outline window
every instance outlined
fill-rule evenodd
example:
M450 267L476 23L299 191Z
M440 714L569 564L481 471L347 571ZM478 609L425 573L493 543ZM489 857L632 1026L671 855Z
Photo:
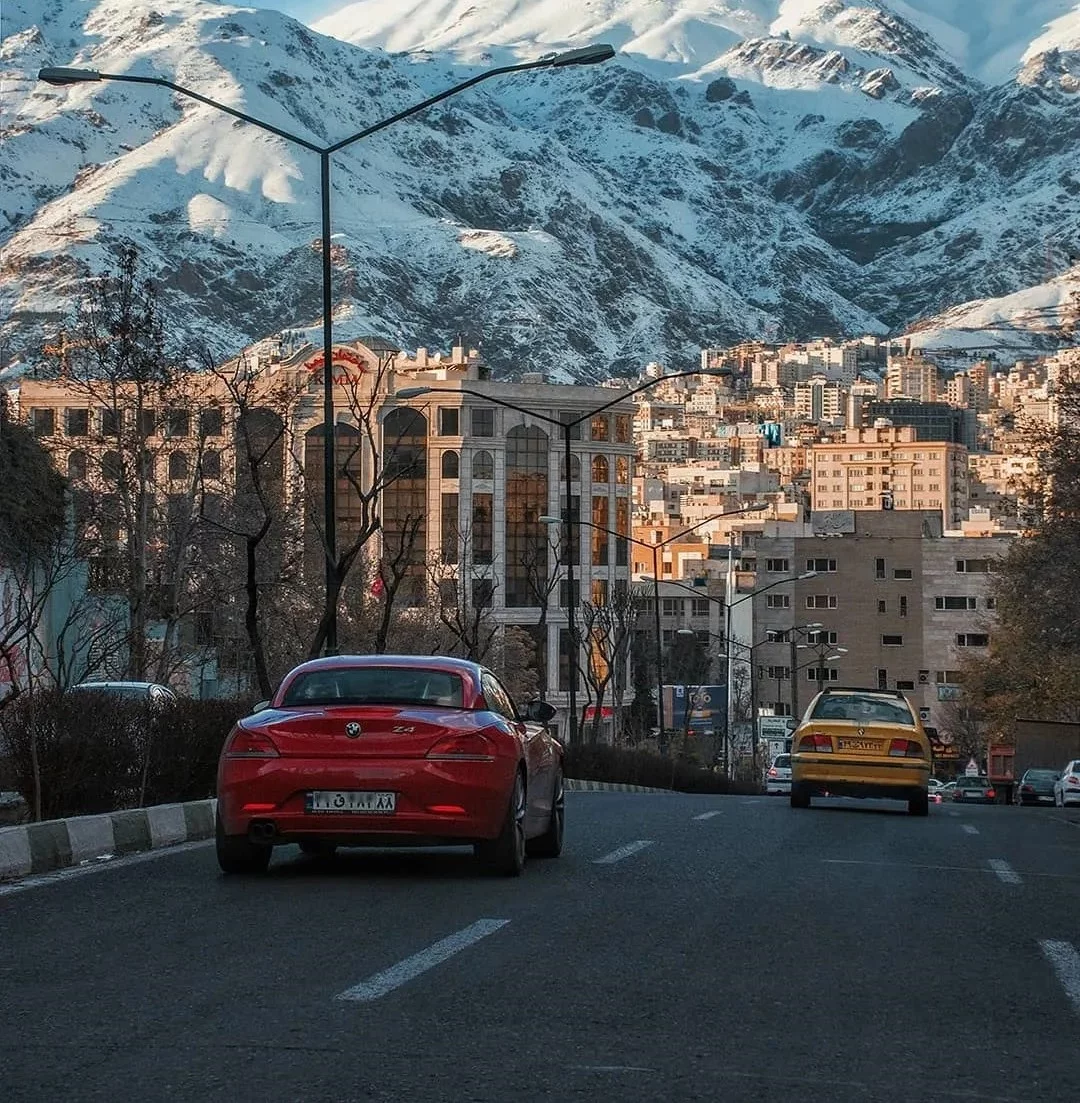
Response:
M622 455L616 456L616 482L620 485L627 485L630 481L630 462L629 457Z
M888 689L888 680L887 669L879 668L877 671L877 681L879 689Z
M897 680L896 685L896 690L907 691L912 691L915 689L915 685L914 681L906 680Z
M594 416L590 422L590 439L594 441L609 441L609 419L606 414Z
M549 436L544 430L536 426L519 425L510 428L506 435L505 554L505 604L512 608L530 607L536 604L534 579L548 576L550 547L547 527L539 523L538 518L547 513L549 498Z
M958 647L987 647L989 644L989 638L987 634L983 633L961 633L956 635L956 643Z
M956 670L947 670L943 671L937 671L935 675L935 683L941 685L960 685L963 681L963 675L962 671Z
M609 542L608 523L609 503L606 495L592 497L591 533L592 561L592 566L605 566L609 564Z
M87 478L88 466L88 458L85 452L75 450L68 455L67 464L68 479L75 481L83 481Z
M883 558L877 558L875 561L875 579L882 580L886 578L886 560Z
M790 608L790 596L785 594L770 594L766 596L766 604L767 608L778 609L786 609Z
M190 416L188 411L180 409L168 409L165 416L165 436L172 438L186 437L190 435Z
M472 480L494 480L494 461L491 453L485 450L474 452L472 463Z
M836 560L828 558L808 558L806 562L806 570L821 573L831 573L836 571Z
M903 645L903 636L895 634L883 634L881 637L881 645L887 647L898 647Z
M439 435L444 436L460 436L460 411L458 407L440 407L438 413Z
M570 603L570 590L568 581L564 579L559 583L559 607L566 608ZM575 578L574 582L573 597L572 603L575 607L581 604L581 583L579 579Z
M786 680L790 678L790 666L767 666L767 677L771 679L782 680Z
M189 467L187 453L180 451L176 451L169 454L168 464L169 478L172 480L185 479L188 477Z
M459 529L459 495L455 493L441 493L441 558L443 563L449 564L458 563L460 538Z
M813 682L833 682L838 681L838 670L834 667L826 667L814 668L812 667L807 669L807 680Z
M836 596L832 595L811 595L806 598L806 608L811 609L834 609L838 607L838 600Z
M493 496L489 494L472 494L472 560L474 564L488 564L492 563L493 547Z
M605 579L594 579L591 584L591 600L592 604L598 607L606 606L608 602L608 581Z
M223 435L223 411L215 406L200 411L199 418L199 432L202 437L219 437Z
M786 558L768 558L766 561L766 573L789 573L790 569L789 560Z
M617 443L630 443L632 439L632 423L630 414L615 414L615 439Z
M558 684L560 692L568 692L571 685L571 678L576 688L578 682L576 661L572 661L575 657L573 653L574 649L569 629L559 629L559 679Z
M472 435L479 437L486 437L491 438L495 436L495 410L491 406L471 409L471 423Z
M492 607L494 592L494 581L489 578L472 579L471 588L471 596L473 609L486 609Z
M616 567L627 567L629 560L629 544L628 537L630 530L630 504L627 498L617 498L615 504L615 531L619 534L615 539Z
M710 601L706 598L691 598L691 616L696 617L708 617L710 609Z
M668 617L676 617L682 615L683 607L682 599L674 598L661 598L661 611L663 616Z
M593 456L592 465L592 480L594 484L608 484L610 477L610 472L608 460L605 456L601 455Z
M877 603L877 610L878 614L883 614L887 613L887 601L883 599L879 599Z
M52 436L55 432L55 410L51 408L32 408L31 413L31 422L34 434L38 436Z
M98 410L98 421L100 434L104 436L118 436L122 426L121 412L113 408L104 407Z
M771 704L772 714L776 716L791 716L791 705L787 702L774 702Z
M103 480L107 483L114 484L119 482L123 473L123 465L122 458L118 452L110 451L104 454L101 459L101 471Z
M898 568L893 570L893 578L896 580L913 580L913 571L909 568Z
M910 707L906 701L889 696L879 696L870 692L863 693L838 691L830 694L819 700L813 710L812 719L831 720L843 720L864 724L876 722L914 727L916 722Z
M68 437L83 437L89 435L89 410L84 408L66 408L65 413L65 432Z
M767 629L765 635L765 642L770 643L785 643L789 642L788 632L784 630L774 629Z
M463 705L463 684L460 675L434 669L364 666L353 666L319 670L299 674L290 682L282 703L286 706L305 705L383 704L406 705L436 705L459 708Z
M988 573L990 570L990 564L988 559L961 559L956 561L956 571L959 573Z
M986 610L996 610L996 597L987 597L984 602Z
M899 615L905 618L908 614L908 597L903 595L899 597Z
M499 681L490 673L484 672L481 681L481 686L485 701L489 709L513 721L519 718L511 698Z
M820 630L807 633L807 642L813 645L819 645L823 644L836 645L838 640L837 632L833 631L828 631Z
M935 599L935 608L938 610L955 611L960 610L974 610L976 607L976 599L973 597L961 596L937 596Z
M204 452L202 459L202 473L205 478L214 479L220 479L222 471L221 456L220 452L211 449Z
M459 478L460 472L460 463L459 454L455 451L450 450L442 452L441 465L441 477L444 479L455 479Z
M458 599L457 584L454 579L445 579L438 582L438 596L441 609L448 610L456 608Z

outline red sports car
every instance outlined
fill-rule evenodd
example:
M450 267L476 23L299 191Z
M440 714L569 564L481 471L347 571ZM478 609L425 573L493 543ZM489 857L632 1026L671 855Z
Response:
M527 854L556 858L562 849L564 824L563 749L544 727L556 712L547 702L532 701L523 717L496 675L474 662L442 657L372 655L330 657L301 664L286 676L272 700L236 724L225 741L218 768L216 839L218 862L225 873L265 871L274 845L297 844L307 853L330 854L338 846L473 846L477 857L494 872L519 875Z

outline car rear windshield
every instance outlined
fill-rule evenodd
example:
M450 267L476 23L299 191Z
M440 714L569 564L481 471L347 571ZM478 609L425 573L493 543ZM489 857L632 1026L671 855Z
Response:
M984 788L989 787L989 781L987 778L973 777L963 777L957 784L962 788Z
M77 691L87 693L97 693L117 697L133 699L145 699L149 697L150 692L148 687L127 685L78 685L71 688Z
M791 763L791 756L787 754L782 754L777 756L773 764L775 767L784 768L790 767Z
M819 699L810 718L824 720L843 720L861 723L888 723L914 727L915 723L913 715L906 702L900 699L859 694L828 694Z
M1057 779L1057 774L1055 770L1028 770L1023 778L1028 781L1053 781Z
M291 682L281 702L283 707L313 705L400 705L463 708L464 691L462 679L458 674L437 670L366 666L307 672L300 674Z

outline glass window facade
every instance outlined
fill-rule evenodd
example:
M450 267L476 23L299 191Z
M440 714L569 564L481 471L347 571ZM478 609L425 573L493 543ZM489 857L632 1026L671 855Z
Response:
M472 560L474 564L491 564L493 556L493 495L489 493L481 493L472 495L472 515L471 532Z
M609 562L609 546L610 536L607 530L609 526L608 511L608 505L609 501L607 495L597 495L592 498L592 512L591 519L594 527L590 527L593 566L606 566Z
M485 449L475 452L472 459L472 480L492 480L494 476L494 461L491 453Z
M530 577L546 577L549 572L547 530L537 519L547 512L549 496L549 437L543 430L536 426L516 426L507 433L506 476L505 594L507 607L526 607L536 604L535 587L530 585Z
M407 564L405 575L399 594L404 603L419 602L423 599L426 554L427 474L428 423L424 413L402 406L391 411L383 422L383 460L382 527L384 547L389 555L404 556Z

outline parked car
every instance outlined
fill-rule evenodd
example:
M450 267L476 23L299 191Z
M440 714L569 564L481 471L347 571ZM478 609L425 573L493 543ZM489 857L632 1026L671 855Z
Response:
M132 681L91 681L72 686L70 692L97 693L120 698L136 702L143 701L159 707L167 707L176 703L178 698L175 692L168 686L156 683Z
M1015 803L1021 805L1055 804L1055 783L1060 779L1057 771L1046 769L1028 769L1022 776L1016 790Z
M927 816L929 803L928 783L931 767L930 738L901 691L830 687L816 695L799 727L794 731L790 804L794 808L808 808L814 795L866 797L907 800L910 815Z
M996 790L990 780L984 776L962 776L957 779L952 798L954 802L990 804L996 803L997 795Z
M549 703L535 700L521 713L496 675L478 664L455 658L381 655L329 657L301 664L287 675L271 701L236 723L228 734L218 765L216 839L218 863L225 873L265 872L275 845L297 844L308 854L328 856L339 846L472 846L480 862L497 874L521 874L527 854L554 859L562 850L564 817L563 751L546 727L556 711Z
M945 784L938 779L931 776L928 781L928 790L931 794L936 793L940 793L945 788Z
M766 793L770 795L777 794L786 795L790 793L791 785L791 755L786 753L777 755L767 773L766 780Z
M1080 803L1080 759L1070 761L1062 771L1054 786L1054 802L1056 806L1066 807L1071 805Z

